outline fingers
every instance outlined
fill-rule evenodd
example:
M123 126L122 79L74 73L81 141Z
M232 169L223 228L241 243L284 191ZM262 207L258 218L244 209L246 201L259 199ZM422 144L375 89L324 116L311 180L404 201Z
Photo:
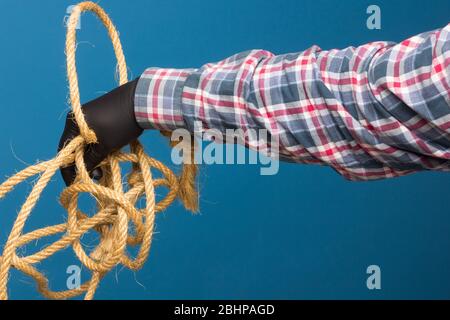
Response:
M107 149L104 145L100 144L95 144L91 145L88 145L85 151L84 157L86 168L92 178L96 180L100 180L103 174L102 170L97 167L108 155L112 150Z
M76 174L75 166L73 165L71 165L71 166L63 168L60 171L63 179L66 185L67 186L71 185L73 182L75 178Z
M96 167L106 158L109 153L103 146L99 144L93 145L88 145L85 150L84 159L86 168L92 178L96 180L100 180L103 175L102 169ZM72 184L77 174L75 165L72 165L61 169L61 173L66 186L68 186Z
M90 173L92 178L99 180L102 176L102 172L100 168L96 168L107 156L111 152L102 144L93 144L87 146L84 155L84 159L87 171ZM79 131L78 127L74 121L72 115L68 114L64 131L61 137L58 148L58 152L66 146L71 140L79 135ZM76 169L75 164L67 167L61 168L60 172L65 183L68 186L72 184L76 176Z

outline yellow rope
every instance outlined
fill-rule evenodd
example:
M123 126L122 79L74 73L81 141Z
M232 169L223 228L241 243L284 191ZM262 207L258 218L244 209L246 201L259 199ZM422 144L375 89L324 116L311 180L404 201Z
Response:
M19 172L0 185L0 200L18 184L35 175L41 174L19 212L0 257L0 299L8 299L7 287L10 268L15 268L28 275L36 281L38 289L46 298L63 299L74 297L85 293L85 299L92 299L101 279L106 273L119 264L133 270L141 268L149 255L156 213L167 208L178 195L187 209L196 212L198 204L198 197L195 187L195 176L198 168L193 164L185 164L179 178L162 163L146 155L141 144L137 141L130 143L130 153L117 152L109 156L101 165L104 174L100 182L96 184L89 176L83 158L84 150L86 145L97 141L96 135L88 126L84 118L81 107L75 59L76 43L76 26L82 11L91 11L95 13L106 28L113 45L119 69L120 85L127 82L127 68L118 34L112 22L102 8L92 2L82 2L75 6L68 21L66 44L67 70L71 103L76 120L80 128L80 135L73 140L51 160L33 165ZM43 191L55 173L62 167L74 163L77 169L77 176L74 183L63 191L60 196L60 203L67 210L68 216L66 223L46 227L22 234L25 224ZM64 291L53 291L49 288L48 279L36 268L36 264L71 245L76 256L92 274L91 279L77 288ZM37 252L26 256L19 256L16 251L34 240L62 233L59 239ZM89 193L96 198L98 212L90 217L78 208L78 193ZM80 238L90 230L98 231L100 238L98 246L88 254L81 245ZM131 171L127 176L128 187L124 188L120 166L121 161L133 163ZM165 198L156 204L154 188L159 186L166 186L169 190ZM127 255L126 247L141 245L134 259ZM163 178L152 179L151 168L162 172ZM136 208L136 202L145 197L145 208L141 209Z

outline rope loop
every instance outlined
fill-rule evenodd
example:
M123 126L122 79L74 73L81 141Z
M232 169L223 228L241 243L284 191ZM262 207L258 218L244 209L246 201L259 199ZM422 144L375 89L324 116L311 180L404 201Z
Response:
M76 27L80 18L81 13L85 11L91 11L99 18L107 30L116 56L119 74L119 84L122 85L128 82L127 73L127 68L126 63L118 33L111 20L102 8L98 4L88 1L80 3L74 7L67 23L66 46L66 57L67 71L71 104L76 121L80 129L80 133L87 143L96 143L97 139L96 135L88 126L82 113L78 83L78 78L76 66Z

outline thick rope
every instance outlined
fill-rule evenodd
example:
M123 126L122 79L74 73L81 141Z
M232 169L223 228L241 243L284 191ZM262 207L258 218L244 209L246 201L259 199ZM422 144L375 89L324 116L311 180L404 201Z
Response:
M0 257L0 299L8 299L7 286L10 269L15 268L28 275L36 281L38 289L45 297L53 299L67 299L85 293L85 299L92 299L103 276L114 267L121 264L132 270L140 269L147 259L151 245L156 213L165 209L179 196L185 207L194 212L198 210L198 196L195 187L195 179L197 168L194 164L185 164L179 178L162 163L146 155L141 144L137 140L130 144L130 153L116 152L103 161L101 165L103 176L99 183L94 182L87 172L83 158L85 148L87 144L97 142L96 134L88 127L81 108L75 57L76 45L76 26L82 11L91 11L96 14L108 31L116 55L121 85L127 82L127 68L118 34L112 22L100 6L92 2L82 2L75 6L68 21L66 44L67 71L72 109L80 130L80 135L74 139L51 160L33 165L20 171L0 185L0 200L17 185L35 175L40 175L18 214ZM46 186L58 170L75 162L77 170L77 176L73 184L64 190L60 196L60 203L68 211L67 223L49 226L23 234L23 228ZM53 291L49 288L48 279L36 268L36 264L69 246L73 248L75 255L92 274L91 279L77 288L64 291ZM59 239L37 252L26 256L19 256L17 250L33 241L57 234L62 234ZM78 208L78 193L89 193L96 198L98 212L90 217ZM95 249L87 253L80 242L81 236L93 230L100 234L100 241ZM127 177L127 185L122 184L121 162L132 162L132 168ZM159 186L168 187L168 192L164 199L156 203L154 189ZM133 258L126 253L127 246L139 246L138 254ZM161 171L163 178L153 180L151 168ZM139 209L135 204L141 199L145 199L145 208Z

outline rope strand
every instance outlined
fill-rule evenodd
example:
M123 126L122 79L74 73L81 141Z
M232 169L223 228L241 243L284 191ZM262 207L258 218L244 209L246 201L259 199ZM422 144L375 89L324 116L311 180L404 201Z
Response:
M127 67L118 34L111 20L100 6L92 2L82 2L74 7L68 21L66 43L67 72L72 109L81 134L74 139L51 160L33 165L20 171L0 185L0 200L4 197L20 183L36 175L40 176L21 208L15 221L0 257L0 299L8 299L7 287L10 269L14 268L28 275L35 280L39 292L44 296L51 299L65 299L75 297L84 293L87 300L92 299L103 276L120 263L133 270L141 268L147 259L150 251L156 213L165 210L178 196L187 210L194 212L198 210L198 196L195 186L197 167L191 163L186 163L179 178L163 164L147 155L138 140L130 144L130 153L116 152L102 162L101 167L104 174L100 182L96 183L90 178L83 159L85 145L98 142L96 135L87 125L81 107L76 66L76 26L82 12L89 11L95 13L107 30L115 52L119 73L119 84L127 83ZM60 168L74 163L77 169L77 176L73 184L64 190L60 196L60 203L67 210L68 216L67 223L48 226L23 234L24 227L42 193L54 175ZM77 258L92 274L90 279L78 288L62 291L52 291L49 287L47 278L34 266L56 253L71 246ZM17 251L32 241L61 233L60 238L39 251L27 256L19 256ZM89 193L95 197L97 204L97 213L90 216L78 209L78 197L79 193ZM80 243L81 237L89 231L94 231L100 234L99 244L88 254ZM122 183L122 174L120 166L121 162L132 162L132 168L128 176L128 184L126 188ZM157 203L155 197L155 187L164 186L169 190L165 198ZM126 249L128 245L140 247L135 258L128 256ZM163 178L153 180L151 169L161 171ZM139 210L135 204L141 199L145 199L145 208Z

